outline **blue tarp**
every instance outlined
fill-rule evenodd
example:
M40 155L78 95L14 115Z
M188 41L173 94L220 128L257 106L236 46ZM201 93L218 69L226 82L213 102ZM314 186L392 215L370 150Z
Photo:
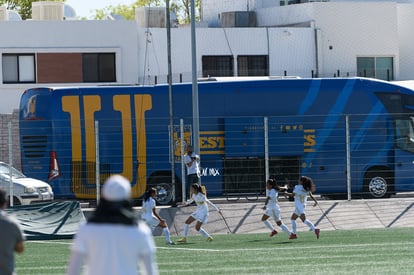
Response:
M6 211L7 212L18 220L28 240L51 239L61 239L72 238L75 233L76 233L80 223L86 221L85 217L81 209L79 201L57 201L56 202L35 204L24 206L16 206L12 208L7 208Z

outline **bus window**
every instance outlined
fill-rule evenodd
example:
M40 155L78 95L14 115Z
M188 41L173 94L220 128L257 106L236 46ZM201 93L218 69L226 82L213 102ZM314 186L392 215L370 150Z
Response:
M414 117L410 117L410 119L397 119L395 122L396 132L395 130L396 136L396 146L402 150L413 152L414 152L414 131L413 127Z

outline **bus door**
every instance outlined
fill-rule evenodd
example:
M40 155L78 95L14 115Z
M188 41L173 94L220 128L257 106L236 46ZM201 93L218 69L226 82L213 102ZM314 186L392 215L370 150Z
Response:
M394 135L395 140L394 147L394 185L395 183L394 192L409 191L413 190L414 180L412 180L414 169L414 118L413 114L414 110L414 97L411 91L408 93L403 93L398 89L398 93L388 92L377 92L376 95L381 101L393 119L394 123Z
M395 192L407 191L411 191L414 180L413 176L414 172L414 117L402 117L395 119L395 151L394 155L395 163Z

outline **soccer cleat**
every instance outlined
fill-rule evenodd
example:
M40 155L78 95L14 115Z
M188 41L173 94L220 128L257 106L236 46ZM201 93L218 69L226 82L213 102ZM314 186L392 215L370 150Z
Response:
M291 233L289 237L289 239L297 239L297 235L293 233Z
M170 241L168 242L167 240L166 244L169 245L174 245L177 243Z
M211 237L211 236L207 238L207 241L210 242L214 240L213 237Z
M317 238L318 239L319 239L320 231L320 229L316 228L318 229L314 229L316 230L314 231Z
M270 234L269 236L271 237L275 236L278 232L275 230L273 230Z
M184 237L180 239L176 242L181 243L186 243L187 242L187 238L185 237Z

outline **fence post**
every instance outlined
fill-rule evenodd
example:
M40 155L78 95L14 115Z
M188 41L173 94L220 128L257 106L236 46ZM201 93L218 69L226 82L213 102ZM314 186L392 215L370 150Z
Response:
M346 171L347 177L347 197L348 201L351 201L351 173L350 168L351 170L350 159L350 142L349 115L346 115L345 119L346 127L346 163L347 167Z
M12 139L12 123L10 122L8 122L8 137L9 165L9 198L10 207L13 207L14 205L14 198L13 200L14 195L12 173L13 158Z
M180 142L181 146L180 150L181 158L180 156L181 161L181 165L182 185L182 202L185 202L186 198L186 176L185 169L186 171L184 160L184 149L185 144L184 129L184 123L183 119L180 119Z
M269 179L269 153L268 134L268 117L264 117L264 146L265 164L265 180Z
M96 171L96 195L97 205L99 204L100 198L100 163L99 158L100 160L99 153L99 122L97 121L95 121L95 153L96 161L95 159Z

